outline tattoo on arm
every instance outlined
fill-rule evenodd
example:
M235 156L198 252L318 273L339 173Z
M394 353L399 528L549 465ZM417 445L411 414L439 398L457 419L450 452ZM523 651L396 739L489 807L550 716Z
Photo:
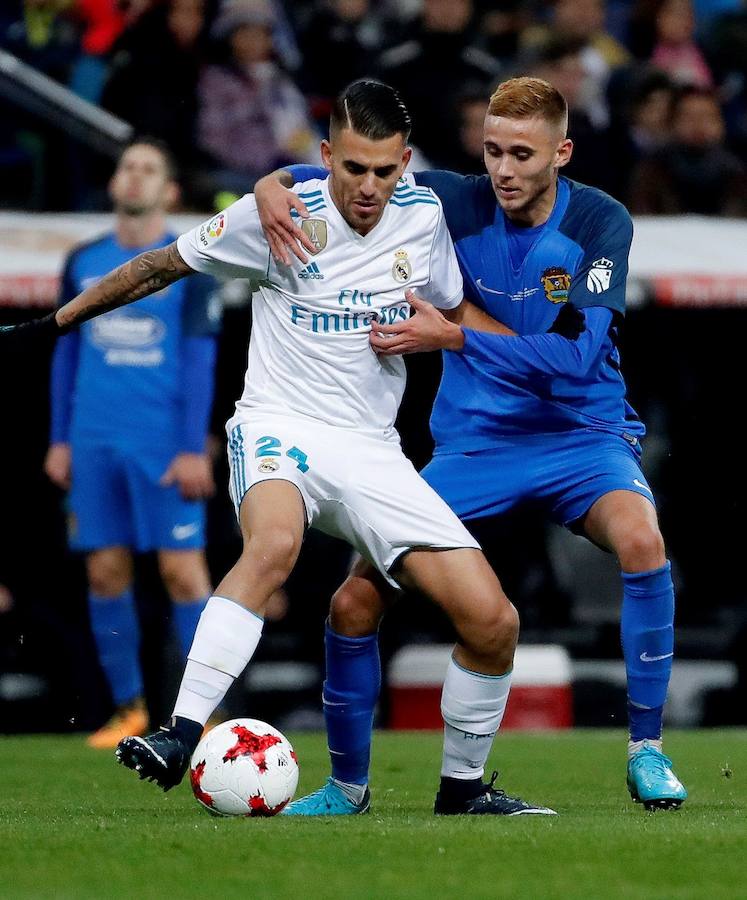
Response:
M145 252L110 272L96 284L86 289L58 310L56 319L59 327L68 328L111 310L133 302L158 291L194 271L182 260L175 242L166 247Z

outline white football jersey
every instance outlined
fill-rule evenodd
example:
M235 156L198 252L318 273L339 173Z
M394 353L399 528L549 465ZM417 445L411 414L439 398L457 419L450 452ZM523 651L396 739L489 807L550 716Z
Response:
M329 180L310 180L293 188L309 208L310 219L297 219L318 249L305 266L294 256L289 267L274 262L262 232L254 196L249 193L217 216L178 238L178 251L188 265L199 272L260 280L253 298L253 322L244 392L236 407L239 418L253 411L307 417L333 425L396 439L393 425L406 382L403 357L379 357L368 344L372 323L406 321L410 312L404 293L411 288L439 309L455 308L463 298L462 279L439 199L430 189L410 186L401 180L376 226L364 237L349 227L329 195Z

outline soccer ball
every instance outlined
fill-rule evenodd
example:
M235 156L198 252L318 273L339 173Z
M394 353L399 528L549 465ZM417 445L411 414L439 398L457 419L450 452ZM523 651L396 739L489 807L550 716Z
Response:
M299 772L296 755L291 745L281 732L264 722L251 719L233 719L216 726L203 737L191 758L190 779L193 792L198 802L212 813L221 816L273 816L280 812L293 797L298 783Z

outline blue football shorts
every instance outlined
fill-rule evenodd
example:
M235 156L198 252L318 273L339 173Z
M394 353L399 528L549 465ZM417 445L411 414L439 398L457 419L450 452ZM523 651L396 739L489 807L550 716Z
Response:
M202 549L205 544L205 505L203 501L184 500L175 484L165 488L158 483L176 453L159 447L122 447L77 441L72 443L72 485L70 495L70 543L74 549L88 551L113 546L125 546L141 552L160 549L179 550Z
M541 509L555 522L571 529L601 496L616 490L628 490L639 494L655 504L653 493L640 467L640 444L632 445L622 437L610 433L586 430L566 433L504 437L497 446L486 450L461 453L439 452L420 474L464 521L501 515L525 503Z

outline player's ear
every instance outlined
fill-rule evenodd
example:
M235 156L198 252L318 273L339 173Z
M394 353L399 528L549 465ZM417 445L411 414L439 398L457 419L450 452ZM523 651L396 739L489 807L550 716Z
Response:
M164 206L166 210L173 210L178 204L181 197L181 187L174 181L170 181L166 183L164 194Z
M569 138L564 138L559 145L556 154L556 164L557 168L561 168L568 164L571 158L573 150L573 141Z
M412 157L412 147L406 146L403 153L402 160L402 172L404 172L409 164Z
M323 165L330 172L332 168L332 150L330 142L327 140L322 140L321 145L321 157Z

